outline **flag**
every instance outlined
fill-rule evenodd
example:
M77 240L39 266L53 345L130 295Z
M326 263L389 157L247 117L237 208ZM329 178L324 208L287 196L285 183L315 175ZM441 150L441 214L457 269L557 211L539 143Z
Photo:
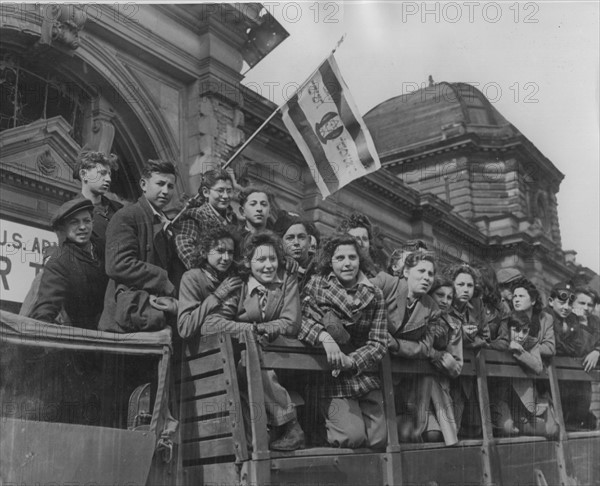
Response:
M330 55L288 102L284 104L281 110L284 123L308 164L316 184L324 198L356 179L382 168L370 134L352 98L348 88L341 75L333 55Z

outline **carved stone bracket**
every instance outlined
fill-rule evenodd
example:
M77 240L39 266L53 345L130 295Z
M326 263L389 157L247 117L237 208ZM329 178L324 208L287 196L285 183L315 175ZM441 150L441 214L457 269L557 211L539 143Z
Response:
M87 19L87 15L82 9L75 5L71 4L48 4L42 6L42 23L40 43L53 46L59 46L73 51L79 47L79 32L82 30Z
M112 121L115 116L114 110L104 98L97 98L92 101L91 116L91 130L85 134L84 142L85 146L91 150L101 152L107 154L111 152L115 133L115 128Z

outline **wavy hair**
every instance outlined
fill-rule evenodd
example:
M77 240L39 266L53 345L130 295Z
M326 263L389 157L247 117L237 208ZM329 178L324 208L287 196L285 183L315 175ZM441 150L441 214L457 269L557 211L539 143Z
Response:
M434 255L433 253L425 250L418 250L412 252L407 255L404 264L404 268L407 269L413 268L417 265L422 261L427 261L432 263L434 270L434 275L436 272L437 266Z
M443 287L448 287L452 288L452 292L454 293L454 282L447 277L443 275L436 276L435 276L431 289L427 292L431 296L434 292Z
M502 299L499 288L496 272L492 267L481 262L473 267L478 271L481 278L480 285L477 290L476 297L480 297L483 303L487 307L491 307L498 310Z
M347 233L342 233L331 236L325 240L319 249L315 257L317 273L323 276L327 276L332 270L332 259L336 249L340 246L345 245L350 245L355 248L359 257L359 267L362 272L366 274L372 271L372 263L369 257L364 251L353 236Z
M356 228L365 228L367 232L370 243L373 243L373 227L371 222L369 218L365 215L358 213L352 213L349 217L343 220L339 225L337 229L338 233L346 233L350 230Z
M532 307L533 307L533 314L535 315L539 314L542 310L543 306L540 293L536 286L529 280L525 277L521 277L515 281L511 285L511 291L514 292L518 288L522 288L526 290L529 295L530 299L535 302Z
M198 244L190 258L192 268L202 268L206 266L208 255L211 249L215 248L219 241L223 239L231 239L234 244L234 261L231 266L235 268L237 266L235 262L239 259L239 251L240 247L239 240L236 229L231 226L224 226L220 225L211 227L201 235Z
M481 278L479 272L469 264L463 262L449 265L444 271L444 275L454 282L457 276L463 273L471 275L474 281L475 291L481 286Z
M141 173L141 177L145 179L149 179L152 177L152 173L169 174L177 177L177 171L175 165L170 161L157 160L149 159L142 168Z
M267 197L270 206L273 206L273 201L274 197L272 193L268 190L262 187L252 185L243 188L240 190L238 200L239 198L239 202L240 208L243 208L249 197L251 195L255 193L264 193ZM223 180L222 178L218 180Z
M88 170L94 168L98 163L110 168L112 172L118 170L118 157L114 154L106 154L102 152L89 150L88 148L84 147L79 153L77 157L76 162L73 168L73 178L76 180L81 180L80 175L80 170Z
M249 264L251 261L257 248L264 245L273 247L277 256L278 266L278 273L282 271L285 267L285 255L282 240L274 233L264 229L253 234L249 234L244 241L243 250L243 258L244 262ZM238 272L242 277L247 278L251 275L251 269L246 265L240 265Z

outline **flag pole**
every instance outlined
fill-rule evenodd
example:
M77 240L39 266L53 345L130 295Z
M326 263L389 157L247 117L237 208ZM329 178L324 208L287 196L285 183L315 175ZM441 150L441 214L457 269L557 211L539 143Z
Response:
M223 165L221 169L226 169L257 135L274 117L287 103L287 101L285 101L274 110L269 116L236 151ZM191 203L199 199L200 194L196 194L195 196L187 200L183 207L179 212L165 227L166 230L175 223L182 215ZM296 95L312 78L319 68L317 67L305 81L295 91L292 97ZM327 57L333 55L345 39L346 33L339 40Z
M275 109L266 120L262 123L233 155L223 164L222 169L226 169L233 161L246 147L256 136L273 118L287 103L287 101L285 101ZM290 98L290 99L294 96L305 86L308 81L310 81L318 69L318 67L306 80L303 84L298 87ZM334 54L338 48L344 40L346 33L340 39L332 50L328 57Z

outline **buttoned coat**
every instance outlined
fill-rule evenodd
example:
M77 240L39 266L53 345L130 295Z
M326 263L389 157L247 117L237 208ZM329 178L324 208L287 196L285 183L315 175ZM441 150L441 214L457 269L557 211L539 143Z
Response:
M107 242L106 251L106 273L110 279L107 288L104 301L104 309L99 325L99 330L114 330L114 319L116 308L116 286L123 285L129 289L144 290L152 295L161 296L176 296L176 289L169 277L170 259L175 253L169 249L169 241L163 230L163 224L155 214L146 198L142 195L136 203L119 210L109 222L106 235Z

